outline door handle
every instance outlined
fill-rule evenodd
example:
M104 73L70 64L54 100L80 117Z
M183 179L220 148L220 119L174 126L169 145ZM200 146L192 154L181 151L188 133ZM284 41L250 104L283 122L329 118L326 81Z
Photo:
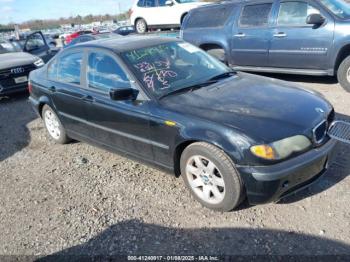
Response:
M94 98L92 96L88 95L84 95L81 99L86 102L92 103L94 100Z
M278 33L273 35L274 37L283 38L281 37L285 37L288 35L286 33L280 32Z
M234 37L243 37L247 36L243 33L237 33L239 34L235 34Z
M51 92L55 92L56 90L55 86L50 86L52 87L48 87L48 90Z

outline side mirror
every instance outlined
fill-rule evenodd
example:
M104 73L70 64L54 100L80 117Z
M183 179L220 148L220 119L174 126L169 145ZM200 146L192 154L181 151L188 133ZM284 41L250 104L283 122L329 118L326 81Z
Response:
M109 93L112 100L119 101L131 100L135 100L136 99L139 92L140 91L130 88L120 88L118 89L111 89Z
M323 24L325 22L325 18L319 14L311 14L307 16L306 21L307 24L315 25L319 26Z
M173 6L174 4L172 0L167 0L165 3L166 6Z

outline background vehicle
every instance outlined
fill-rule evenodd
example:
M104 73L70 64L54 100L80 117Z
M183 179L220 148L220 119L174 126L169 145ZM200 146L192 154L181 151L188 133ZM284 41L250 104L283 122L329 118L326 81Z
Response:
M112 31L116 34L122 35L125 36L136 32L134 27L132 26L122 26L120 27L114 31Z
M314 0L272 1L251 0L239 2L228 2L204 7L191 11L183 23L182 30L183 39L196 45L238 70L249 71L300 74L311 75L337 75L339 82L346 90L350 92L350 5L340 0Z
M332 155L336 142L327 135L328 126L334 121L334 108L323 98L310 91L296 88L285 82L232 71L225 65L202 50L178 39L140 36L130 36L84 43L64 50L44 67L30 74L30 100L43 119L49 134L57 143L68 143L70 138L92 143L107 149L128 155L181 175L195 198L205 206L216 210L225 211L233 209L247 196L249 201L255 204L274 201L313 182L324 173L332 159Z
M201 6L209 3L199 2L192 0L136 0L131 10L131 15L130 20L135 29L139 33L145 33L148 29L167 28L179 28L184 18L191 9Z
M23 35L18 39L12 39L10 40L12 44L16 46L16 48L24 52L26 52L37 56L41 58L45 63L49 60L55 55L56 55L59 50L60 49L55 47L57 46L50 45L50 41L48 44L47 40L43 34L39 31L27 35Z
M30 54L22 52L11 42L0 39L0 96L16 92L22 91L27 89L28 83L28 76L31 71L40 67L44 65L44 62L40 58Z
M91 41L101 39L116 37L121 37L120 35L113 33L104 33L100 34L88 34L80 36L74 39L69 43L71 44L66 45L64 48L70 47L77 44Z
M65 40L65 44L69 44L72 40L82 35L95 33L93 31L87 30L83 30L85 31L81 31L75 32L66 36Z

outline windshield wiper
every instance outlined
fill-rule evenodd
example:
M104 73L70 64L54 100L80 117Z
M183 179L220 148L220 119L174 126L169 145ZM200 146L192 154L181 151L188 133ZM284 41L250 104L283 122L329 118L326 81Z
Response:
M189 86L179 89L172 91L169 92L159 97L159 99L161 99L168 96L177 94L187 92L193 92L193 91L205 86L207 86L213 84L217 82L217 80L209 80L202 83Z
M222 73L213 77L209 79L209 81L213 80L217 80L230 77L233 75L237 74L236 73L235 71L229 71Z

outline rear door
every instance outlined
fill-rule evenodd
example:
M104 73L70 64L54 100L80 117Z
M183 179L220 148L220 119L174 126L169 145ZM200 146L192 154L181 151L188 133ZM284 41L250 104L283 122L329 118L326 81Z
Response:
M24 52L27 52L42 58L45 63L53 57L57 52L53 52L47 43L45 38L41 32L35 32L27 37L26 41L24 45Z
M266 2L260 2L256 4L248 4L242 5L240 15L233 28L231 40L231 56L233 60L232 64L240 66L266 66L268 63L268 56L269 44L271 33L269 25L273 3L268 1Z
M307 1L300 0L286 1L280 1L273 29L273 33L270 50L270 67L290 68L313 69L329 69L328 62L330 58L330 52L333 40L334 22L331 16L319 8L313 2L312 4ZM320 14L327 19L322 26L317 26L306 24L306 19L309 14Z
M72 132L75 134L81 135L85 137L89 136L90 131L89 127L86 123L87 118L85 105L86 91L83 87L84 83L83 73L82 72L84 61L84 52L80 50L74 50L63 55L51 61L48 67L48 88L55 107L61 121L68 132Z
M142 95L137 101L115 101L110 98L109 93L111 89L131 87L136 88L133 83L129 79L119 60L113 53L98 49L90 50L87 61L86 80L89 93L87 105L87 111L88 121L93 130L93 139L104 145L117 149L126 153L130 153L144 159L149 160L153 159L152 145L149 135L149 109L147 101L141 99Z
M152 25L159 24L159 18L161 14L159 12L157 4L157 0L144 0L142 4L143 4L143 6L139 8L139 16L145 19L147 25Z
M164 25L176 25L180 23L180 16L179 11L182 11L179 9L179 5L173 3L172 5L167 5L165 4L167 0L158 0L158 6L159 4L158 11L158 19L157 23Z

